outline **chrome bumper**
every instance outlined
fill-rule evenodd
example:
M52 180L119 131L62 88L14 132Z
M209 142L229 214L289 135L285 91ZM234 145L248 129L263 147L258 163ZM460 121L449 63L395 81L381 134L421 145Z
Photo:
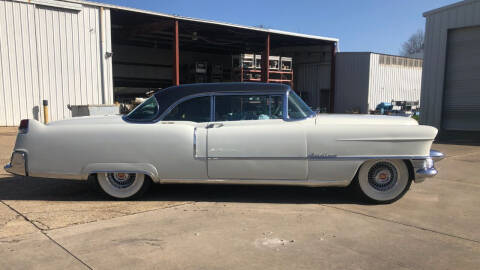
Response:
M412 160L412 163L415 175L415 182L420 183L418 182L422 182L427 178L428 178L436 176L438 172L434 166L436 161L437 162L444 158L444 154L440 152L431 149L430 153L429 157L428 157L424 159L416 159Z
M12 153L12 154L10 163L4 166L5 171L6 171L13 174L23 176L27 176L27 156L25 152L17 151L16 151Z

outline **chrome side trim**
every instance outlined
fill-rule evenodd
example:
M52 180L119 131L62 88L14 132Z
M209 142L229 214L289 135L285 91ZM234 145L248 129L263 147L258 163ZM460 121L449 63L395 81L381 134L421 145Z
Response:
M313 155L311 154L306 157L208 157L209 160L244 160L248 159L259 160L298 160L321 161L332 161L355 160L360 160L381 159L407 159L411 160L414 159L418 159L423 160L429 158L429 156L346 156L324 155L325 156L317 155Z
M194 128L193 137L193 157L196 158L197 158L197 127Z
M182 179L161 179L160 182L162 184L221 184L244 185L282 185L297 186L320 187L325 187L329 186L344 187L350 184L351 180L339 181L321 181L299 180L263 180L249 179L247 180L239 179Z
M22 176L28 176L27 157L27 153L22 151L14 151L11 156L11 158L10 163L4 166L5 171L6 171L12 174Z

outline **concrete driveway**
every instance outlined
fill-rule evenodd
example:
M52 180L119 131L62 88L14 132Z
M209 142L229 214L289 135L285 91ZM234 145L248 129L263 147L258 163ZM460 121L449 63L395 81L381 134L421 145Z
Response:
M106 200L100 195L89 191L87 185L79 181L22 178L12 176L0 170L0 260L2 269L117 269L145 268L162 269L478 269L480 264L480 179L478 172L480 168L480 146L434 145L436 149L443 151L449 157L437 165L440 172L438 176L421 184L414 184L404 198L391 205L366 205L354 200L347 190L291 187L242 186L158 185L141 200L128 202ZM16 129L4 128L0 130L0 161L4 164L9 158L16 134Z

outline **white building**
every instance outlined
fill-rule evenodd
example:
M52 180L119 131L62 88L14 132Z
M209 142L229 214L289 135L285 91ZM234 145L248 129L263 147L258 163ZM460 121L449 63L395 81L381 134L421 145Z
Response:
M424 67L422 82L422 89L420 122L440 128L440 135L446 138L458 137L475 138L479 141L480 135L480 0L467 0L423 13L426 20Z
M351 112L368 113L376 108L377 105L383 102L400 101L419 101L421 88L422 64L422 59L410 58L366 52L343 52L337 53L336 60L335 100L334 111L337 113L347 113Z

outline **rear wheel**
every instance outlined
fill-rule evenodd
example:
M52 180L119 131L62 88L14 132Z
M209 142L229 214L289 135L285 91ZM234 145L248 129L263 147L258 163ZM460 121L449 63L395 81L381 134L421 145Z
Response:
M401 198L408 190L411 184L411 180L407 166L403 160L368 160L360 168L356 179L353 185L363 198L376 203L391 203Z
M130 199L138 197L142 195L149 187L151 183L151 180L143 174L137 173L128 173L117 172L113 173L98 173L97 176L98 185L103 192L112 197L118 199Z

